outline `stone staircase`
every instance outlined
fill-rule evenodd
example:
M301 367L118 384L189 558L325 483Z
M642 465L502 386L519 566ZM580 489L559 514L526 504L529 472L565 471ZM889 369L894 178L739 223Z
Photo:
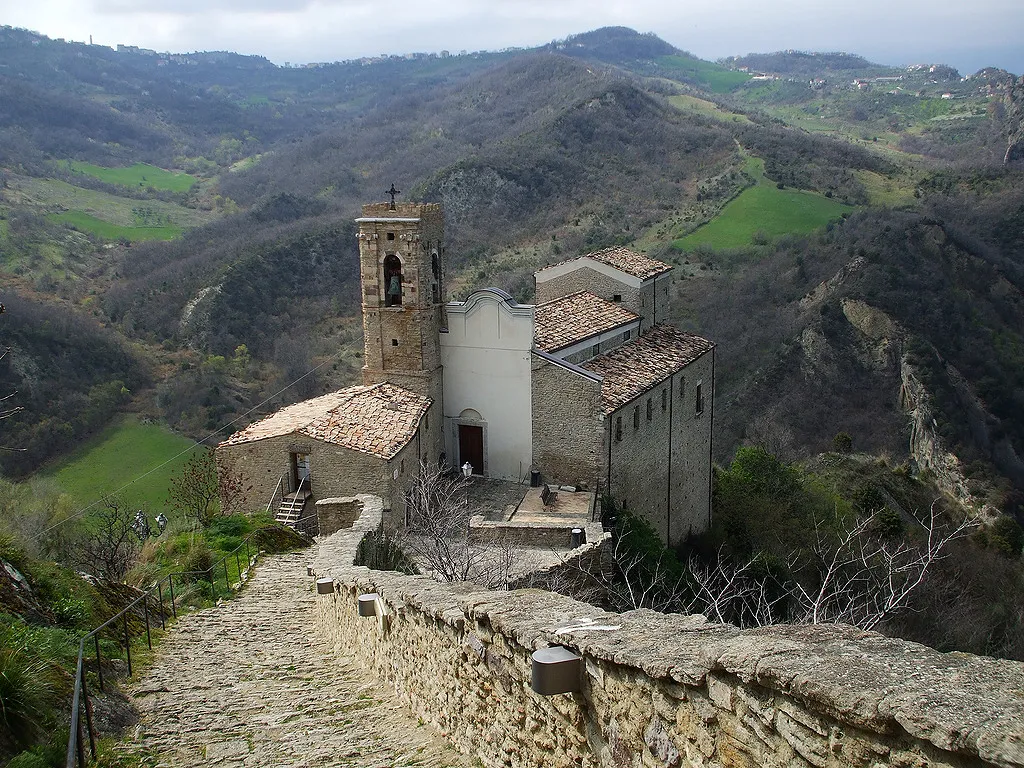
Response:
M311 494L309 490L302 490L297 492L289 493L284 495L275 516L276 521L285 525L292 526L303 517L303 511Z

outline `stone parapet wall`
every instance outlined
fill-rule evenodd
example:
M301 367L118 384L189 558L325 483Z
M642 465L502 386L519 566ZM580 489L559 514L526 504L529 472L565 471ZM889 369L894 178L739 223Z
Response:
M361 515L363 505L359 498L353 497L333 497L319 500L315 502L315 515L317 522L319 535L326 536L341 530L350 528Z
M322 540L312 568L318 577L334 577L336 592L316 598L317 619L325 640L338 654L363 666L394 687L398 697L463 751L477 755L485 766L596 766L620 768L642 766L922 766L1024 766L1024 664L943 652L844 626L784 626L744 631L697 616L666 615L644 610L615 614L542 590L492 592L351 565L360 539L380 521L381 502L363 496L364 511L353 527ZM584 656L580 692L546 697L532 692L530 658L532 651L560 643ZM357 596L365 592L379 593L386 614L383 620L357 617Z
M604 534L599 523L581 523L561 524L534 522L498 521L487 520L481 515L476 515L470 518L468 536L470 542L482 544L499 543L522 547L548 547L565 551L570 545L572 528L580 527L585 531L587 541L600 541Z

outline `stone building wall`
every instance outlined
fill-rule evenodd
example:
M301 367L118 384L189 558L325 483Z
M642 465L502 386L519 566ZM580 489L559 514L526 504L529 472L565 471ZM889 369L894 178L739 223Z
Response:
M603 422L600 382L534 355L532 369L533 468L541 472L547 481L595 489L602 465Z
M713 351L695 360L680 371L615 411L607 419L606 444L610 444L604 486L612 497L649 522L662 539L671 545L681 542L690 534L704 532L710 524L711 444L713 393ZM703 409L699 414L696 409L696 386L700 381Z
M667 318L670 302L671 273L667 273L645 282L637 287L582 265L567 274L536 281L536 303L547 302L585 289L606 300L613 301L616 295L620 296L618 303L641 316L640 332L646 331L658 322L663 322Z
M673 413L674 429L672 440L673 483L669 541L683 541L688 535L705 531L710 525L711 508L712 448L715 387L714 382L714 352L713 348L672 377L676 401ZM703 408L699 413L696 407L696 386L700 382Z
M270 501L281 477L290 468L290 452L308 453L310 459L310 487L313 499L350 496L369 492L388 500L392 506L402 507L402 490L410 485L418 469L418 452L422 442L416 437L390 461L297 434L293 434L218 447L215 453L219 476L237 477L245 491L241 497L233 499L225 511L229 514L263 512ZM314 510L310 507L304 514L312 514ZM397 469L399 478L393 477Z
M741 768L780 766L831 768L1024 766L1024 664L938 651L845 626L784 626L744 631L697 617L640 611L614 615L541 589L493 592L352 566L359 539L379 521L381 504L369 499L355 527L323 540L312 567L316 576L335 579L335 593L316 597L316 615L322 639L347 663L357 663L393 687L397 697L462 751L476 756L489 768L622 768L695 766ZM532 692L530 653L551 645L562 645L583 656L579 692L545 697ZM357 617L357 596L365 591L380 594L386 614L383 620Z
M653 298L646 286L638 288L597 271L589 267L582 265L567 274L536 282L536 302L542 303L585 290L609 301L614 301L615 296L621 297L617 303L641 316L641 330L645 330L652 325Z

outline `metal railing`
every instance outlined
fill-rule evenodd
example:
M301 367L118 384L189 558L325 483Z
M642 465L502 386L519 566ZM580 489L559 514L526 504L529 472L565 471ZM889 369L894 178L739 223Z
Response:
M283 489L284 480L287 476L287 472L282 475L266 508L266 514L269 515L274 503L278 496L280 491L283 499L284 494Z
M146 642L152 650L152 630L150 618L150 602L155 602L159 606L158 615L161 629L165 629L168 616L165 606L165 585L172 618L177 618L177 607L174 589L177 580L180 594L186 584L198 581L209 583L213 600L218 598L218 581L223 571L224 594L233 594L229 563L233 557L240 587L243 574L253 566L259 555L259 549L250 547L250 540L261 532L255 530L236 548L206 570L177 572L162 577L116 615L82 637L77 660L66 761L66 768L73 768L86 765L85 740L86 732L93 762L97 759L96 732L93 722L93 713L85 675L86 646L90 644L94 650L99 690L105 691L100 635L106 630L112 630L119 644L123 644L129 677L133 674L129 615L137 616L140 603L144 621ZM84 703L85 717L84 729L81 715ZM246 565L243 569L241 562L243 549Z

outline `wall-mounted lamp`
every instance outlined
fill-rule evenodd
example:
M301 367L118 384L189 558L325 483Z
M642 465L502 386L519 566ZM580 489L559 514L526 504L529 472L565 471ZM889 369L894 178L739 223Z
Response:
M462 474L467 480L471 478L473 473L473 466L467 461L461 466Z
M326 577L317 579L316 583L317 593L322 595L333 594L335 590L334 582L333 578Z
M585 530L581 528L573 528L571 532L571 539L570 546L574 549L581 546L586 543L586 537Z
M380 603L380 596L376 593L365 593L358 596L358 615L361 617L367 617L378 616L378 606Z
M314 572L313 567L308 565L307 568L307 576L311 576L310 577L314 575Z
M559 646L536 650L532 655L532 663L531 686L534 692L545 696L579 691L581 686L581 656L567 648Z

